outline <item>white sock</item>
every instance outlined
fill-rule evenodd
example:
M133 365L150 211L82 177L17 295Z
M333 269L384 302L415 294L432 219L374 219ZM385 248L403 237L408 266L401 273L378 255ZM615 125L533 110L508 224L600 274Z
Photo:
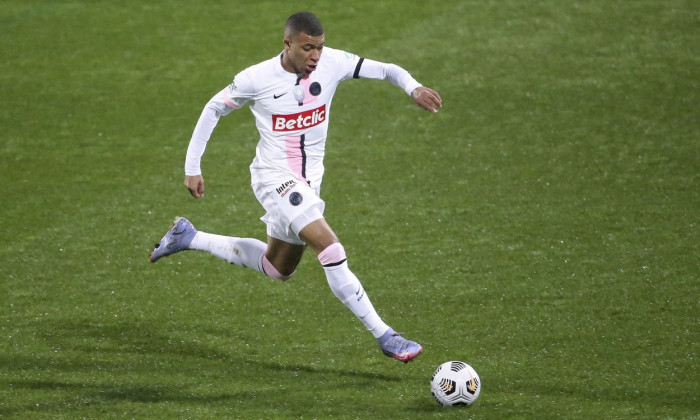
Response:
M323 264L329 286L338 299L345 304L376 338L381 337L389 328L378 315L358 278L349 269L342 246L338 242L319 254L319 258ZM332 254L334 258L328 258L328 254ZM336 249L329 249L334 246Z
M264 273L262 263L263 257L267 249L267 245L263 242L256 239L231 237L207 233L198 231L189 246L190 249L208 252L215 256L235 265L251 268Z

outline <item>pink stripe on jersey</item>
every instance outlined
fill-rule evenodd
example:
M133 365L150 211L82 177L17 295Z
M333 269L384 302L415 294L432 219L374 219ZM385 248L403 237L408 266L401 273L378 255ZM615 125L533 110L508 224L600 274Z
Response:
M311 95L310 90L311 81L309 76L307 74L307 76L299 80L299 84L304 87L305 92L305 96L302 104L306 104L314 102L318 99L317 96L315 96Z
M287 163L290 169L297 175L299 179L308 182L308 181L305 177L305 154L303 149L302 136L285 136L285 144Z

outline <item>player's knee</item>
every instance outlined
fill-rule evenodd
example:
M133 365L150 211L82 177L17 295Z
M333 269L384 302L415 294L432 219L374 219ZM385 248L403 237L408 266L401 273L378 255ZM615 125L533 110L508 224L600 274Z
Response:
M321 263L323 267L330 267L334 266L339 265L346 261L346 254L344 248L341 243L337 242L327 247L322 251L318 254L318 258Z
M269 277L283 282L288 280L295 274L295 270L293 268L285 273L280 272L267 258L266 256L263 256L262 264L264 273Z

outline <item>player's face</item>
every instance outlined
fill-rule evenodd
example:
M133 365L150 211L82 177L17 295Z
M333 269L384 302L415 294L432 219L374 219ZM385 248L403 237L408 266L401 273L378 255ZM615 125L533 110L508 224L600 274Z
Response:
M284 39L285 48L282 59L283 68L288 71L304 76L311 74L316 68L320 59L325 40L325 35L315 36L310 36L303 32Z

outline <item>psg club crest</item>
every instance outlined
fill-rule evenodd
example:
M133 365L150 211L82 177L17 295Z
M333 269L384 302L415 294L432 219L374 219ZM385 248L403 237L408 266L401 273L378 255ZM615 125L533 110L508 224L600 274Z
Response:
M321 92L321 86L319 82L314 82L310 85L309 90L310 94L314 96L318 96Z
M298 192L292 192L289 197L289 201L292 206L298 206L302 203L303 199L303 196Z

